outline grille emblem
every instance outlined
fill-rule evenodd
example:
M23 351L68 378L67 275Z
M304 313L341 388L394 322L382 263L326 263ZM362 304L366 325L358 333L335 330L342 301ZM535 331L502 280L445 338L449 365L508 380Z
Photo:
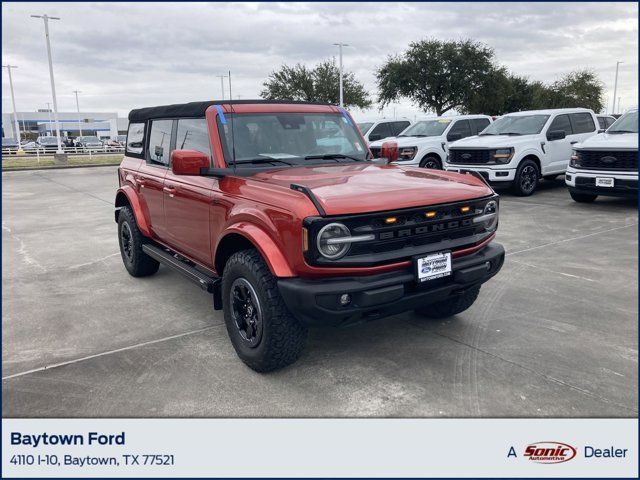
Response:
M462 154L461 157L464 160L468 160L472 158L472 155L468 153L464 153L466 154Z
M612 156L603 156L605 157L601 157L600 160L601 162L609 164L614 163L617 161L617 158Z

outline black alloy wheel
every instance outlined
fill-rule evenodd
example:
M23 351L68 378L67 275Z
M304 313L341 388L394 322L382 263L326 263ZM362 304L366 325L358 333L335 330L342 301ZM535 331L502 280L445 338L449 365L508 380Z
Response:
M230 304L232 308L232 314L235 325L242 339L252 348L256 347L260 343L263 331L262 314L262 310L258 296L253 287L244 277L238 277L233 283L230 290Z

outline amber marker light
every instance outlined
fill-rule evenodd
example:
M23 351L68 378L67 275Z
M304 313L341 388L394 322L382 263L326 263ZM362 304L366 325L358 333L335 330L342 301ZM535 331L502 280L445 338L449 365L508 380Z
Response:
M436 214L438 213L434 211L430 211L425 213L425 217L429 219L434 218L435 218Z
M309 243L308 238L308 231L307 229L303 227L302 232L302 238L303 248L303 252L307 252L308 250Z
M465 207L461 207L461 209L460 209L462 213L468 213L470 211L470 207L468 206L463 206Z
M389 217L385 219L385 223L388 224L393 224L397 222L397 218L395 217Z

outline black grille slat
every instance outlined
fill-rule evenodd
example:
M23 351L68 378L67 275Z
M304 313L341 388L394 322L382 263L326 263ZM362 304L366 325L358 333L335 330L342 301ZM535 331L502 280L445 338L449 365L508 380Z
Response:
M591 150L579 150L580 160L580 169L604 170L637 171L638 167L638 151L613 151ZM609 159L615 159L613 162Z
M452 164L488 164L491 160L491 150L485 149L478 149L474 150L470 149L449 149L449 158L448 162Z

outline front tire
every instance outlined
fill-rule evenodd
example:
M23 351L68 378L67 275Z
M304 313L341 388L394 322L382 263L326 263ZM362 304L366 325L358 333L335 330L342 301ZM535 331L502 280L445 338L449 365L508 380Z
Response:
M307 328L290 313L281 296L277 286L277 279L273 276L261 255L254 248L234 253L225 265L222 281L222 293L225 323L229 337L237 354L246 365L258 372L267 372L282 368L295 362L303 352L307 336Z
M517 168L512 190L515 195L522 196L529 196L534 193L538 185L540 174L537 164L531 160L523 160Z
M141 249L144 242L144 237L137 225L133 212L130 207L123 207L120 211L118 217L118 236L121 254L123 262L129 274L135 277L143 277L155 274L159 268L159 262L149 256Z
M436 157L432 155L426 155L420 162L419 166L422 168L428 168L433 169L442 170L442 166L440 160Z
M428 305L415 310L418 315L436 319L451 317L464 311L471 307L479 295L480 289L480 285L469 288L463 293L455 297Z
M575 192L570 190L570 194L573 200L580 203L591 203L595 201L598 195L592 194L588 194Z

